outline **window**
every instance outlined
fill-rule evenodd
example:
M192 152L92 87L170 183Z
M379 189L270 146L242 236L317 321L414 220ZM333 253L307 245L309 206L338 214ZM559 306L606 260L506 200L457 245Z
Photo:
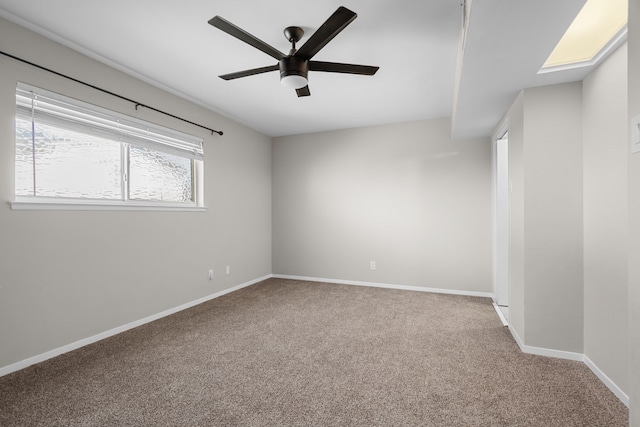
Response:
M546 61L539 73L562 71L596 64L607 55L623 44L627 37L628 5L628 0L588 0L564 34Z
M120 207L181 209L202 207L203 148L201 139L41 89L19 83L16 92L15 201L12 206L23 209L25 205L110 206Z

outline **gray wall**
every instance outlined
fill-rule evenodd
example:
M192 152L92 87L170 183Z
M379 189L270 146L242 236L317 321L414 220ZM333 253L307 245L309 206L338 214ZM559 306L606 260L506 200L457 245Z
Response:
M628 253L629 236L628 187L627 167L628 139L627 100L627 46L623 45L582 82L527 89L521 92L509 111L510 181L513 190L510 200L511 215L510 280L510 323L525 345L549 349L583 353L624 392L628 393L635 377L628 372L629 331L634 332L627 315L629 311L628 264L630 274L635 267Z
M0 48L7 52L207 126L223 130L224 137L211 136L208 132L142 108L137 112L130 104L7 58L0 58L0 229L0 368L73 342L143 318L271 273L271 142L269 138L186 101L134 79L4 20L0 20ZM10 205L14 190L14 139L15 89L18 80L205 138L205 212L12 211ZM213 282L206 279L210 267L218 274ZM231 266L231 276L222 275L225 264Z
M640 426L640 224L637 220L640 216L640 153L628 155L629 159L628 166L629 214L629 276L629 335L631 351L630 356L630 425L636 427ZM628 77L629 90L628 92L629 118L640 114L640 0L629 0Z
M627 272L628 230L627 156L628 148L627 92L627 46L623 45L583 81L583 101L584 243L584 354L623 390L628 392L628 276Z
M582 335L582 297L582 192L581 83L570 83L524 90L509 112L510 177L512 189L510 204L511 223L510 275L512 283L512 305L510 311L516 332L525 345L581 353L583 348Z
M525 90L525 155L524 159L525 201L525 281L527 285L525 295L525 326L528 345L574 352L583 352L582 330L583 322L582 199L582 127L581 114L582 100L580 83L569 83Z
M7 365L271 273L491 292L490 141L450 141L448 120L437 120L280 138L273 141L249 129L125 75L0 19L0 49L226 132L223 138L131 105L0 56L0 201L0 368ZM628 325L624 306L624 197L619 190L624 187L619 97L607 92L621 90L621 53L616 53L580 87L575 84L524 90L510 109L511 219L511 324L528 345L583 352L624 390L629 384L631 425L640 426L640 224L628 222ZM13 129L15 84L20 80L199 136L205 139L206 160L205 191L208 212L12 212L7 202L13 198ZM628 113L631 117L640 113L640 0L630 0ZM640 154L628 155L628 218L640 218ZM625 330L629 326L630 372L625 374ZM578 176L584 178L585 192L576 192ZM208 268L216 270L215 281L207 281ZM220 275L225 265L232 265L231 276ZM576 144L576 126L586 132ZM378 270L369 271L369 260L377 260ZM576 219L578 206L585 208Z
M451 141L449 119L433 120L277 138L273 142L273 264L275 274L305 276L491 293L491 164L489 140ZM378 264L375 272L368 269L371 260Z

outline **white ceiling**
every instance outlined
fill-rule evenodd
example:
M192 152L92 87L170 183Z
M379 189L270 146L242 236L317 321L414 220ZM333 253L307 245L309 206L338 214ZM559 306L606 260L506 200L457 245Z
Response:
M537 71L586 0L477 0L473 3L463 59L456 79L457 60L462 18L461 0L327 0L312 2L293 0L189 0L180 2L168 0L22 0L0 0L0 15L92 57L224 115L270 136L278 136L453 116L455 137L489 136L519 90L525 87L582 79L589 70L538 75ZM358 13L358 18L315 56L316 60L381 66L373 77L330 73L310 72L309 83L312 96L300 98L280 85L278 71L225 82L217 75L274 64L273 58L209 25L207 21L215 15L219 15L285 53L290 47L282 32L286 26L302 26L306 33L299 46L340 6L344 6Z

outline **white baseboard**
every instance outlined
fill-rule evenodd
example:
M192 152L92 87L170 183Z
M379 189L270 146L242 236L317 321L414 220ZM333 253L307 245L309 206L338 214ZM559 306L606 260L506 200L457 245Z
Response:
M504 326L509 326L509 330L523 353L563 359L582 362L611 390L618 399L628 407L629 405L629 397L603 372L585 355L581 353L571 352L545 348L524 345L514 328L510 327L499 308L494 302L493 304ZM493 294L489 292L481 292L452 290L437 288L431 288L401 285L333 279L301 276L283 275L275 274L271 276L277 278L319 282L332 283L361 286L367 286L393 289L461 295L486 297L493 298Z
M483 297L491 298L492 294L488 292L467 291L447 289L391 284L372 282L355 281L347 280L323 278L300 276L275 274L271 276L275 278L318 282L362 286L383 288L414 291L457 295Z
M107 338L134 328L170 315L216 298L262 281L272 277L272 275L267 275L232 287L198 299L164 311L126 324L95 335L63 346L23 360L4 367L0 368L0 377L4 376L17 371L60 355Z
M563 359L584 362L584 356L582 353L578 353L565 351L536 347L524 345L522 341L513 327L509 327L509 330L514 338L520 349L524 353L543 356Z
M616 396L623 403L629 408L629 396L625 393L603 372L595 365L588 356L584 355L584 362L591 370Z
M583 362L614 395L624 404L629 408L629 396L625 393L584 354L529 346L524 345L515 330L511 327L508 328L523 353L545 356L577 361Z
M493 306L497 313L503 326L509 326L508 321L505 317L499 306L494 301Z
M486 292L465 291L435 288L431 288L391 284L310 277L269 274L184 304L101 333L69 344L0 368L0 377L7 375L33 365L93 343L178 312L271 278L276 278L351 285L437 293L470 296L487 297L491 298L493 294ZM509 330L520 349L524 353L584 362L594 374L628 407L630 398L584 354L543 348L524 345L517 332L510 326ZM501 316L500 310L496 308L499 315Z

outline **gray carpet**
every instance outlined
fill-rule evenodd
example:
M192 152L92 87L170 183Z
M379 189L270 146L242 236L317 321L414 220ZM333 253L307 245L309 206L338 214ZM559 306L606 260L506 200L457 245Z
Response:
M12 374L0 379L0 426L286 426L627 426L628 410L582 363L522 354L506 328L502 327L489 299L363 287L271 279Z

